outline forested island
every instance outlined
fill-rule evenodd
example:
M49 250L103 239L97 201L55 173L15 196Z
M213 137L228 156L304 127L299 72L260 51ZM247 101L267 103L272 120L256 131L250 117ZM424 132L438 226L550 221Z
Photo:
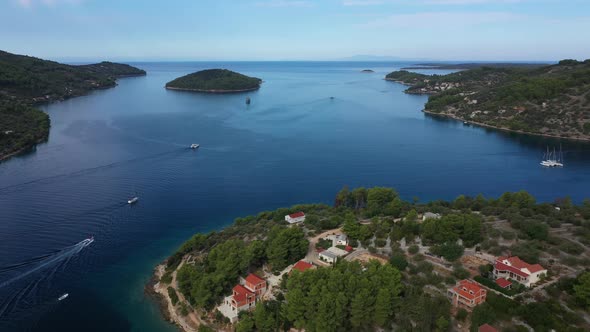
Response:
M228 93L252 91L259 89L262 82L260 78L251 77L225 69L208 69L186 75L175 79L165 84L166 89L213 93Z
M424 203L403 200L394 189L380 187L349 189L345 187L336 195L334 205L312 204L261 212L257 215L236 219L232 225L221 231L194 235L157 269L153 280L145 289L156 292L166 317L186 331L286 331L292 329L311 331L478 331L479 327L489 325L499 331L584 331L590 329L590 249L590 199L577 206L568 198L561 198L552 203L539 203L527 192L506 193L497 198L459 196L453 201L435 201ZM461 292L465 285L478 293ZM475 303L463 300L472 296L477 296Z
M478 67L446 75L425 75L403 70L390 73L386 76L387 80L398 82L409 86L405 93L431 95L425 106L424 112L431 114L444 116L471 123L515 132L579 140L590 140L590 61L564 60L555 65L543 66L528 65L520 66L508 66Z
M48 115L35 107L37 105L83 95L93 90L115 87L117 78L121 77L146 75L145 71L128 65L109 62L85 65L68 65L42 59L0 51L0 160L5 159L18 152L30 148L36 144L47 139L49 134L50 120Z

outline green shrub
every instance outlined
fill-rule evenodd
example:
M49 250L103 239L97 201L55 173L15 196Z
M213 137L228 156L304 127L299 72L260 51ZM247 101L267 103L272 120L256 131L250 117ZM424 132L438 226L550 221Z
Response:
M175 305L178 303L179 299L177 294L174 288L170 286L167 289L169 296L173 305Z

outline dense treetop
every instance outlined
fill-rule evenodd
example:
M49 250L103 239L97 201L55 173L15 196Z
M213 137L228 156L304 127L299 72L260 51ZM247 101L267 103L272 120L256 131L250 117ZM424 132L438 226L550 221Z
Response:
M259 88L262 81L258 78L248 76L225 69L208 69L183 76L171 81L166 84L166 88L205 92L233 92L255 90Z
M236 219L235 223L221 231L192 236L167 262L167 276L160 279L169 284L174 270L180 291L201 317L209 317L207 324L219 329L228 327L226 320L212 308L232 290L239 277L251 272L261 275L277 272L306 255L308 239L328 230L339 228L348 236L350 244L358 250L367 250L389 260L363 262L342 260L331 266L283 275L280 286L273 288L273 297L257 304L254 312L241 312L238 324L232 327L237 331L277 331L295 328L310 331L369 331L382 329L408 331L450 331L470 320L471 332L484 323L509 331L520 331L527 325L539 331L583 331L588 327L583 318L590 305L590 272L582 272L590 266L590 251L586 249L590 242L590 199L576 206L569 198L558 199L552 203L539 203L527 191L508 192L497 198L473 197L461 195L452 201L434 201L422 203L416 198L409 202L402 199L394 189L382 187L350 189L346 187L336 194L333 207L322 205L302 205L262 212L257 215ZM464 255L471 256L479 250L494 256L515 255L530 263L539 263L549 269L549 282L533 296L515 284L511 291L499 291L490 275L492 265L478 265L479 275L475 276L463 264ZM510 298L488 291L488 301L470 313L459 310L456 315L451 314L451 303L443 294L459 280L470 277ZM307 216L304 225L289 227L283 219L284 215L303 210ZM421 220L425 212L439 213L441 218ZM558 273L564 264L576 272ZM403 238L407 248L400 246Z

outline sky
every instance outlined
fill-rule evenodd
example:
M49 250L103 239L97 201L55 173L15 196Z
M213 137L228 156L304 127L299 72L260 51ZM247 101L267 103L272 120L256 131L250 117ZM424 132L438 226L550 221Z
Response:
M410 60L419 59L457 61L552 61L567 58L590 59L590 0L0 0L0 50L57 60L127 60L142 61L165 60L338 60L357 55L387 56Z

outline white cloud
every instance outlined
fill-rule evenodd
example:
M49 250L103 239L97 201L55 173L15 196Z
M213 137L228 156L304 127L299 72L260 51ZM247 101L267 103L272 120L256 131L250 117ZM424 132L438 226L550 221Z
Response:
M270 0L268 1L264 1L258 2L254 5L261 7L310 7L314 5L311 1L301 0Z

